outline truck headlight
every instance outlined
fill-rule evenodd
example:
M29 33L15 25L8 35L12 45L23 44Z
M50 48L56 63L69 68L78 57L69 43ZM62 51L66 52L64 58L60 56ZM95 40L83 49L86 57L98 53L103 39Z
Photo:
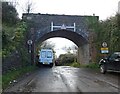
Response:
M102 61L105 63L105 60Z

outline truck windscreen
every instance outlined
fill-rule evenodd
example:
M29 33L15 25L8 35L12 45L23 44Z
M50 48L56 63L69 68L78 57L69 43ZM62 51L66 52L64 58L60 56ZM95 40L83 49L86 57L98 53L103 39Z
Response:
M41 53L41 57L44 58L46 58L46 51L42 51Z
M49 51L47 53L47 58L52 58L52 53L53 52Z

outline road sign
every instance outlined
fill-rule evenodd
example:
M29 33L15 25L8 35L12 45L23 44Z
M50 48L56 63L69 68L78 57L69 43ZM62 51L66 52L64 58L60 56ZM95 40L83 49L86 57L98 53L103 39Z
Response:
M110 52L107 50L101 50L102 55L103 54L108 53Z
M108 53L109 52L108 47L103 47L105 48L101 48L101 53Z
M108 47L104 47L106 48L101 48L101 50L108 50Z
M33 41L32 40L28 40L27 43L28 45L32 45Z
M105 42L103 42L102 45L103 47L107 47L107 43Z

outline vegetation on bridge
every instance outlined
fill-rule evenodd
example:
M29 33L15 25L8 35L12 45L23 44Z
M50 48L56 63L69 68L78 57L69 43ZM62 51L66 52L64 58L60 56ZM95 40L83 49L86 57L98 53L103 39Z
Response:
M29 72L35 69L35 67L33 66L29 66L30 64L29 57L30 57L27 50L26 43L26 35L28 30L28 26L25 22L18 18L17 12L14 6L10 4L7 2L2 2L2 62L3 60L2 65L3 69L2 72L3 73L2 78L2 83L3 89L10 84L9 83L9 82L14 80L27 72ZM9 57L14 61L10 62ZM15 58L11 57L14 56L15 56ZM16 58L18 59L15 59Z
M96 49L97 53L97 57L96 60L99 60L100 59L102 54L100 52L100 48L102 47L102 43L105 42L108 44L109 51L109 55L110 54L116 51L120 51L120 14L116 14L116 15L107 19L103 21L96 21L96 19L94 19L94 15L92 19L88 19L89 28L91 32L95 33L95 35L93 39L92 43Z
M101 46L102 42L106 41L108 44L109 49L110 53L117 51L120 51L120 15L118 14L116 14L116 16L110 18L104 21L101 21L99 24L99 26L96 39L96 46L99 46L97 48Z
M27 24L23 21L18 18L16 9L14 8L15 7L6 2L2 2L2 11L3 11L2 15L3 19L2 20L2 56L3 60L10 56L12 54L16 53L20 53L20 54L22 61L28 60L26 59L27 53L26 55L27 51L25 47L26 43L25 40L26 38Z

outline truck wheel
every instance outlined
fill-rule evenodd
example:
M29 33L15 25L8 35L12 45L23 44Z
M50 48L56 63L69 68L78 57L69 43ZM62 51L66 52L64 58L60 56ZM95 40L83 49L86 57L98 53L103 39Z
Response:
M50 66L51 69L53 67L53 63L51 63Z
M43 65L40 63L38 63L38 67L42 67Z
M100 71L103 75L104 73L105 75L106 71L105 65L100 65Z
M36 62L36 66L38 66L38 62Z

